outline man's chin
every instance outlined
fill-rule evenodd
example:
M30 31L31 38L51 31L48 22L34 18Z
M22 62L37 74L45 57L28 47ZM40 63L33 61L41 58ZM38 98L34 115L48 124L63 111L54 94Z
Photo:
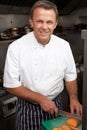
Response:
M41 35L41 39L45 40L49 39L49 36L45 35Z

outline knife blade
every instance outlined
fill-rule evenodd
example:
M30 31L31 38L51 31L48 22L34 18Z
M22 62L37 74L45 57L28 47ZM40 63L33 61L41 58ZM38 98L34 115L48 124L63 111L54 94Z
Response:
M71 118L69 117L79 119L81 122L82 118L82 117L76 114L74 114L61 110L60 109L58 115L60 115L65 116Z

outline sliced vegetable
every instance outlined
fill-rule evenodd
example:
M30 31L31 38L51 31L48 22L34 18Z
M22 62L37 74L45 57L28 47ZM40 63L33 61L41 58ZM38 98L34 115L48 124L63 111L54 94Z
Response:
M71 129L72 130L79 130L79 128L73 127L69 125L69 126Z
M62 130L70 130L72 129L68 126L66 125L62 125L64 126L61 126Z
M74 128L78 126L79 124L80 126L80 120L79 120L75 118L69 118L66 122L68 125L74 127Z

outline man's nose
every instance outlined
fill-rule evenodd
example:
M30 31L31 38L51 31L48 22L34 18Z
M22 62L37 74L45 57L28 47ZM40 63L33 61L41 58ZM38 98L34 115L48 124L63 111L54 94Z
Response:
M43 28L46 29L47 27L47 23L43 23Z

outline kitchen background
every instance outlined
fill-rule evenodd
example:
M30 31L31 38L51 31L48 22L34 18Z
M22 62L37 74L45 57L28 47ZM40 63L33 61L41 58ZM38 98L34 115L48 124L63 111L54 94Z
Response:
M28 22L29 21L29 17L30 9L33 4L36 0L20 0L22 1L14 0L2 0L4 1L0 1L0 130L15 130L15 108L17 97L14 96L7 93L3 87L3 75L4 65L7 49L9 44L16 39L27 33L31 31L31 28ZM87 1L85 0L82 1L78 0L49 0L52 1L58 6L59 12L59 22L57 27L54 32L54 34L59 36L65 39L65 40L69 41L75 60L77 68L78 78L78 82L79 89L78 91L79 95L79 100L82 104L82 100L83 80L83 72L84 70L83 65L84 65L83 61L84 53L84 45L83 41L81 37L81 30L83 29L87 29ZM64 104L64 110L69 110L69 105L68 96L65 89L63 94Z
M66 15L59 15L59 24L54 33L59 36L69 41L75 56L75 59L78 60L78 55L79 57L80 53L83 53L83 43L81 37L81 30L87 28L87 8L80 8L82 9L77 9L70 13ZM0 10L3 10L3 11L0 12L0 38L2 43L2 40L11 40L15 38L15 39L23 35L29 31L30 31L29 18L30 8L26 7L17 7L11 8L11 5L10 7L13 11L8 10L8 6L0 6ZM11 38L11 34L9 37L9 29L17 29L15 28L20 29L20 34L18 34L17 30L10 30L16 32L10 32L15 34ZM3 69L3 64L0 64L0 69ZM2 46L4 46L3 44ZM1 59L1 55L0 57ZM4 10L3 9L4 7Z

